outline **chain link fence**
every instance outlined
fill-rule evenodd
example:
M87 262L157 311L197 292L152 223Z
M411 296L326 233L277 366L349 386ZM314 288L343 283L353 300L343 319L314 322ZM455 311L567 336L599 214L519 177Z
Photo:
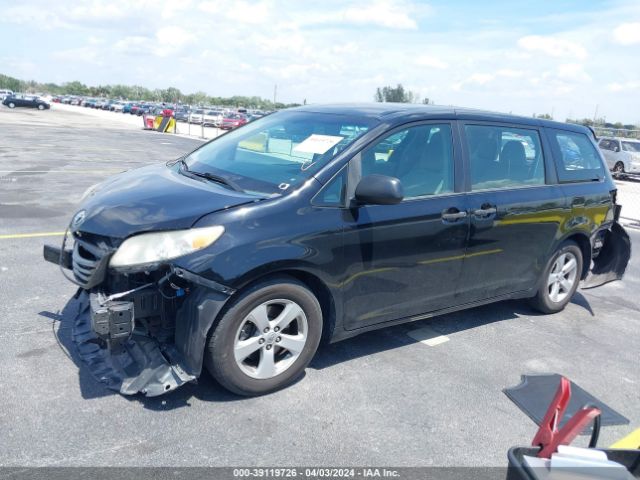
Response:
M597 126L592 127L596 133L597 137L620 137L625 138L640 139L640 130L633 129L626 129L612 128Z

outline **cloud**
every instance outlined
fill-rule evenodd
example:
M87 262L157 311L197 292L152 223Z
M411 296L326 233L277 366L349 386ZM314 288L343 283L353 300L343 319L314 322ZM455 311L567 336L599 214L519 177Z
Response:
M242 0L236 0L232 2L226 3L214 0L207 0L199 3L197 8L203 12L212 15L219 15L229 21L245 24L257 25L267 23L271 17L271 5L265 1L254 2L250 2Z
M306 11L302 16L299 12L293 16L293 21L284 23L289 26L295 25L300 26L320 25L329 26L333 28L341 26L371 27L373 26L401 30L415 30L419 28L416 18L424 16L430 13L430 8L428 4L417 5L408 1L398 0L358 0L343 8L332 9L330 5L318 11Z
M629 81L624 83L614 82L607 85L607 89L612 92L620 92L640 90L640 81Z
M150 46L154 44L154 39L149 37L136 35L137 36L128 36L123 38L115 43L114 48L123 53L129 55L148 55L150 52Z
M439 58L427 55L423 55L418 57L415 62L418 66L439 69L446 69L450 66L445 62Z
M398 29L417 29L418 25L414 18L412 18L408 12L412 10L410 4L397 2L389 0L379 0L372 2L362 3L356 6L347 8L337 14L337 17L345 23L356 25L375 25L387 28Z
M520 70L508 69L501 69L497 71L497 75L502 77L511 78L520 78L524 76L524 72Z
M620 45L626 46L638 44L640 43L640 22L634 22L632 23L623 23L618 26L613 30L613 34L614 42Z
M580 44L561 38L550 36L534 35L531 35L520 38L517 42L518 46L527 51L534 52L539 52L552 57L570 57L578 59L585 59L587 56L587 50Z
M568 63L566 64L562 64L557 67L557 74L558 78L566 80L571 80L581 82L591 82L591 76L585 72L583 64L573 63Z
M465 79L459 82L455 83L452 87L454 91L458 91L462 90L465 86L469 85L476 86L484 86L492 82L496 77L494 74L476 72L472 74Z
M77 62L99 65L103 64L96 49L88 46L75 48L62 50L53 53L53 58L58 61L63 62L68 62L79 63Z

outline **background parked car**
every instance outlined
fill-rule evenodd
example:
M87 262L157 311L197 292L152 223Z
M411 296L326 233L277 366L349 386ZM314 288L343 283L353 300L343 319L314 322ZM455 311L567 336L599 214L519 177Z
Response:
M204 111L203 109L195 109L190 115L189 119L190 123L198 124L202 123L203 119Z
M36 96L26 95L21 95L15 94L5 98L2 103L10 108L21 107L36 108L40 110L49 109L51 105Z
M184 107L180 107L175 111L175 115L176 121L188 122L187 121L189 120L190 111L188 108Z
M219 127L220 128L226 130L231 130L246 124L248 122L247 118L243 115L238 113L227 114L223 119Z
M218 127L222 123L224 116L224 112L221 110L205 110L205 114L204 112L202 122L205 126L213 126Z
M0 89L0 100L4 100L7 97L13 95L13 91L5 89Z
M622 177L628 174L640 174L640 140L625 138L605 137L600 139L599 143L599 147L605 158L608 168L613 172L615 177Z

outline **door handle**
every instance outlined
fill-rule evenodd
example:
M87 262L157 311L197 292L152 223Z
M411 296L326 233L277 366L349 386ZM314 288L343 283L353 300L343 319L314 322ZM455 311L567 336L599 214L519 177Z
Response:
M485 217L496 214L498 212L497 211L496 207L485 207L487 208L482 208L474 210L474 215L478 217Z
M442 219L446 221L456 221L463 218L467 217L467 212L465 211L450 211L455 209L449 209L442 213Z

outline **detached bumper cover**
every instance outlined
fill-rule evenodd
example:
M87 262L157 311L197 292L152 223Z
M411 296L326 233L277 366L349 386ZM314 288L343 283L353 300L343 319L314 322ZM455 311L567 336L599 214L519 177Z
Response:
M120 342L113 344L108 348L103 337L94 331L95 318L106 314L105 307L97 307L101 310L97 312L91 308L90 294L82 290L79 297L80 308L72 329L72 337L80 356L96 379L114 390L126 395L132 395L140 392L151 397L174 390L185 383L195 380L197 376L187 372L180 354L173 345L164 345L149 336L133 333Z
M586 289L597 287L612 281L621 280L623 277L631 257L631 242L627 233L619 223L614 222L610 230L605 233L602 247L599 252L598 256L594 258L592 267L587 277L581 284L581 288Z
M164 276L143 277L145 284L136 288L137 284L122 276L117 282L112 276L103 276L99 286L90 288L82 287L77 294L78 308L72 321L72 337L80 357L94 377L111 389L126 395L141 393L148 396L157 396L171 391L188 382L195 381L202 372L204 352L209 332L219 313L235 290L180 267L169 265ZM43 252L45 260L67 269L73 269L77 252L47 245ZM114 280L119 286L112 296L102 290L114 286ZM168 300L171 305L167 305L167 291L174 292L174 296ZM183 286L176 287L174 282Z

